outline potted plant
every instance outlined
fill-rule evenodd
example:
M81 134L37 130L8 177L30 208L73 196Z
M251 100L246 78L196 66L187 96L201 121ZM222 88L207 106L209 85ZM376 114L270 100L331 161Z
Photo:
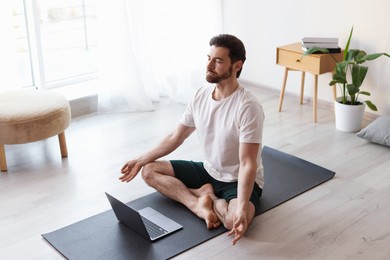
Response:
M377 111L377 107L369 100L359 100L359 95L363 95L370 96L371 94L367 91L360 90L368 70L368 67L361 65L367 61L374 60L384 55L385 56L390 57L390 55L386 53L381 53L367 54L364 50L356 49L349 49L353 32L353 28L352 26L347 43L344 49L343 57L343 61L338 61L330 54L336 63L333 73L332 79L329 84L331 86L338 84L341 88L341 96L335 100L335 107L336 129L347 132L355 132L360 130L362 118L364 114L365 104L373 111ZM318 53L329 53L328 49L314 47L307 50L303 55ZM341 113L345 112L347 114L338 114L341 109Z

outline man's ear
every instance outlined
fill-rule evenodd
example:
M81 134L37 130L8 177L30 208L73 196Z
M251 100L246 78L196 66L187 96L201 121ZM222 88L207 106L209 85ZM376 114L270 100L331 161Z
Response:
M236 71L238 71L242 68L243 64L243 61L239 60L235 62L233 66Z

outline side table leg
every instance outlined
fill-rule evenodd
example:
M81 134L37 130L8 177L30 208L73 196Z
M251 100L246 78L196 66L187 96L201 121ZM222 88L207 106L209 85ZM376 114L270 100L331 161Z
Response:
M7 165L6 160L5 149L3 144L0 144L0 170L3 172L7 171Z
M313 122L316 123L317 123L317 104L318 88L318 75L314 75L314 87L313 104Z
M302 71L301 80L301 89L300 98L300 102L301 106L303 104L304 90L305 77L305 73L306 72Z
M286 66L285 70L283 83L282 88L280 93L279 102L278 112L281 112L283 103L283 100L285 92L286 85L288 74L289 69Z

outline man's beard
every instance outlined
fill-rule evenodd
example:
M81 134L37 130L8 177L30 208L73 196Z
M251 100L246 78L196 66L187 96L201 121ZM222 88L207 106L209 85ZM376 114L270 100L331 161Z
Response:
M233 69L232 65L226 72L220 75L212 71L208 70L207 71L206 76L206 80L210 83L218 83L222 81L231 77Z

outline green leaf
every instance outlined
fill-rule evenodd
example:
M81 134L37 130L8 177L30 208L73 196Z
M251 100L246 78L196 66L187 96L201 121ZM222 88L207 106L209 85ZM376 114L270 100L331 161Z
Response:
M330 81L329 85L332 86L338 83L341 83L336 80L331 80L333 81Z
M366 76L368 69L368 67L354 64L352 67L351 75L352 77L352 83L355 87L359 89L361 86Z
M334 85L336 83L342 84L347 83L346 75L345 74L335 73L334 72L332 79L331 83L333 83L330 85Z
M343 62L338 62L336 65L336 69L338 73L344 73L345 75L346 71L346 67L351 63L348 61L341 61Z
M365 96L370 96L371 94L369 92L365 91L359 91L358 94L367 95Z
M362 53L362 51L357 49L350 49L347 54L345 60L348 61L355 61L357 56L362 56L366 55L366 52Z
M344 49L344 55L343 60L346 60L346 57L349 51L350 42L352 37L353 31L353 26L352 26L348 40L346 45Z
M349 95L353 96L354 95L358 93L359 91L359 87L358 87L353 84L347 84L347 87Z
M346 72L346 68L348 64L349 63L345 61L343 62L336 63L336 66L333 72L332 79L332 80L329 84L329 85L333 85L337 83L338 83L342 84L347 83Z
M362 63L366 61L369 61L374 60L380 57L381 56L386 55L384 56L390 57L390 55L386 53L375 53L373 54L365 55L361 57L357 60L357 63Z
M325 48L313 47L311 48L309 48L306 52L305 50L304 55L314 54L321 53L325 54L329 53L329 50Z
M371 101L367 100L368 101L364 101L371 110L376 111L377 111L377 108Z
M366 52L362 50L358 50L357 54L354 58L354 62L355 60L358 64L363 62L360 61L365 59L364 58L365 56L366 58L367 54Z
M305 56L307 55L314 54L322 53L325 54L329 53L329 50L325 48L313 47L308 49L302 54L301 59Z

